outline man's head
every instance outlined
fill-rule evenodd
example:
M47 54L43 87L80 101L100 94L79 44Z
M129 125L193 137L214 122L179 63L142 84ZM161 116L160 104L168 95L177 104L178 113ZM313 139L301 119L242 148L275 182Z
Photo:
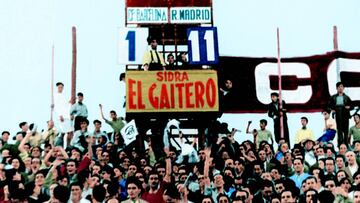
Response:
M318 194L316 190L314 189L310 189L306 191L305 194L306 202L309 203L317 203L318 201Z
M322 115L323 115L325 120L329 119L330 117L331 109L326 109L322 110Z
M20 127L22 132L25 132L29 130L29 126L28 126L27 122L22 122L19 124L19 128Z
M80 92L77 94L78 100L78 102L81 103L83 102L83 99L84 97L82 92Z
M306 117L301 117L301 124L303 127L307 127L306 126L308 122L308 118Z
M279 94L275 92L271 93L271 98L272 102L277 102L278 100Z
M173 54L171 53L170 52L167 56L167 60L168 64L174 64L175 63L175 59Z
M58 93L62 93L64 86L65 85L61 82L57 82L59 83L56 83L56 88L57 86Z
M282 180L277 180L273 183L275 183L275 190L277 194L281 194L284 189L285 189L284 184Z
M344 92L344 86L342 82L337 82L336 85L337 92L340 94Z
M353 199L354 203L360 203L360 190L356 189L353 193Z
M230 79L226 79L228 80L225 80L225 86L227 90L228 90L232 89L233 85L233 83Z
M2 133L2 137L0 138L4 141L2 142L7 142L9 138L10 134L8 131L3 131Z
M328 173L334 173L335 169L335 166L334 159L330 157L329 157L325 160L325 164L326 170Z
M262 194L265 199L270 199L271 196L273 192L273 185L272 181L268 180L263 180L262 186L261 190L262 188Z
M59 185L55 187L53 193L52 203L67 203L69 199L70 193L69 189L65 186Z
M82 191L83 187L82 184L81 184L78 182L74 182L70 184L71 198L74 200L80 200L81 198Z
M158 40L154 37L153 36L149 36L147 40L148 40L148 43L151 47L151 49L156 50L158 44Z
M73 159L68 159L66 163L66 170L69 175L74 175L76 173L77 169L77 161Z
M121 81L125 81L125 73L121 73L119 77L120 82Z
M281 203L295 203L296 201L296 197L294 193L294 192L289 189L285 189L281 194Z
M330 191L333 192L334 192L336 188L336 184L334 179L330 178L329 178L325 180L324 187L325 189Z
M316 189L317 181L316 177L315 176L311 176L307 178L306 181L306 188L307 190L312 189Z
M159 174L158 176L157 172L153 171L151 172L150 172L148 181L151 189L154 190L156 190L159 186Z
M103 202L106 196L106 190L103 185L97 185L93 187L92 195L93 199L97 202Z
M111 111L110 112L110 116L112 120L116 120L117 118L117 113L113 110Z
M359 114L355 114L354 117L354 121L356 124L360 123L360 115Z
M260 126L261 130L264 130L266 128L267 124L267 120L263 119L261 119L260 122Z
M141 192L141 182L134 177L129 177L126 182L127 193L128 193L130 200L135 200L140 196Z
M298 158L295 158L293 161L293 162L295 173L300 174L304 173L303 172L303 160Z

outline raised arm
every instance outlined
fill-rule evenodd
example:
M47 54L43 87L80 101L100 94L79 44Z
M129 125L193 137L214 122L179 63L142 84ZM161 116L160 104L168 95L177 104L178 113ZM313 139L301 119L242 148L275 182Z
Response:
M204 171L205 185L208 187L210 187L209 170L211 160L212 161L210 156L211 154L211 148L207 148L203 151L205 152L205 156Z
M250 130L250 126L252 122L253 121L248 121L247 127L246 130L247 135L248 134L252 134L252 132Z
M169 148L166 148L165 146L164 151L166 155L165 164L166 162L166 173L164 178L164 182L165 181L169 183L171 182L171 175L172 171L171 160L169 156Z
M106 118L104 117L102 104L99 104L100 112L101 116L103 120L106 120Z
M25 143L26 144L32 133L33 132L28 131L30 132L27 132L25 137L21 140L19 147L18 145L18 149L21 153L25 153L27 152L24 147Z

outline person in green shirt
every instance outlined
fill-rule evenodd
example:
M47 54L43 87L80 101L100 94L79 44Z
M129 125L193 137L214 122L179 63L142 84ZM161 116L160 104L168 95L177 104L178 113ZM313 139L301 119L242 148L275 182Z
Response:
M111 120L106 119L104 116L103 112L103 108L101 104L99 104L101 115L102 119L104 119L106 123L110 125L114 131L114 135L113 135L115 138L115 134L121 135L120 134L120 132L122 128L123 128L125 124L122 117L117 117L117 116L116 112L113 110L110 111L110 116ZM122 136L119 137L122 138Z
M356 114L353 116L354 118L355 125L350 128L349 133L348 140L348 144L351 145L351 137L353 138L352 141L352 142L356 141L360 141L360 115L358 114Z
M267 120L263 119L261 119L260 122L260 129L256 130L255 128L252 132L250 131L249 130L249 126L250 128L251 121L248 121L248 125L246 131L246 133L255 135L254 136L254 143L256 143L256 147L259 148L259 146L262 141L266 141L272 145L274 141L272 135L272 133L268 130L266 128L267 124ZM269 142L271 139L271 143Z

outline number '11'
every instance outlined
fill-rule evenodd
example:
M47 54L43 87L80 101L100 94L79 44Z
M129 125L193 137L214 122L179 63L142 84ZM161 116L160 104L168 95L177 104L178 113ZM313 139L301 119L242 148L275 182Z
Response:
M214 61L215 59L215 55L214 38L214 34L213 30L206 30L204 35L204 39L201 39L202 42L199 42L199 32L196 30L191 32L188 38L191 42L192 52L192 61L198 62L199 60L200 62L200 54L203 53L208 61ZM204 44L203 41L205 41L206 47L206 52L207 54L206 55L204 51L200 52L200 47Z

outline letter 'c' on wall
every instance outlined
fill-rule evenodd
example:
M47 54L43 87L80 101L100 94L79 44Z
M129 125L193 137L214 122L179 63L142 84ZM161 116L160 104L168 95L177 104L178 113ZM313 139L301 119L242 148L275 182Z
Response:
M262 63L256 66L255 71L255 82L257 99L264 104L269 104L271 101L270 96L271 92L278 92L278 90L272 90L270 86L270 75L278 75L278 67L277 63L271 63L265 62L267 63ZM296 90L282 90L282 96L285 101L289 104L293 103L294 104L298 104L307 103L310 99L312 95L312 89L311 85L299 85ZM311 78L310 68L307 64L303 63L281 63L281 67L282 71L281 72L282 76L295 76L298 78Z
M339 72L351 72L356 73L354 72L360 73L360 60L358 59L351 59L339 58L338 61L339 68ZM336 87L337 79L337 75L336 71L337 62L335 58L330 64L328 70L327 74L327 78L330 96L337 93ZM345 89L345 93L354 101L355 100L360 100L360 87L348 87L348 85ZM344 78L342 78L342 80L347 80Z

